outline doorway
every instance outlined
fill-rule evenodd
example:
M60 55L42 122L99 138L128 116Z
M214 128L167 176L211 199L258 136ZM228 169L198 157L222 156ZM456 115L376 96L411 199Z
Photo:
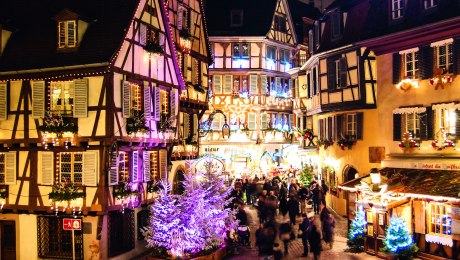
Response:
M352 166L350 165L346 165L343 171L343 183L345 183L352 180L356 178L356 174L359 172Z
M0 251L0 259L5 260L15 260L16 258L16 239L15 222L13 221L0 221L0 246L1 244Z
M173 185L173 194L181 195L184 191L185 190L183 182L185 181L185 176L183 171L182 170L178 170L174 178Z

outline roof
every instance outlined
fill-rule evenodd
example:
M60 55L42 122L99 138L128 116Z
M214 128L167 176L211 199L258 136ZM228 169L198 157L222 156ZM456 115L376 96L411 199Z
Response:
M270 29L276 6L277 0L206 0L205 14L207 19L208 31L209 36L265 36ZM231 27L231 10L243 10L243 25L238 27Z
M305 31L307 35L304 35L303 19L301 18L305 17L313 20L312 22L317 19L321 16L321 12L311 4L306 4L298 0L288 0L289 8L294 25L297 36L299 42L302 42L303 37L308 37L308 29L313 28L311 26Z
M126 30L129 26L139 1L139 0L46 0L17 0L13 1L0 1L0 23L15 29L0 59L0 71L10 71L36 69L109 62L121 46ZM89 26L77 51L71 52L57 52L57 24L54 19L62 10L69 10L75 13L80 17L85 17L85 21L89 21Z

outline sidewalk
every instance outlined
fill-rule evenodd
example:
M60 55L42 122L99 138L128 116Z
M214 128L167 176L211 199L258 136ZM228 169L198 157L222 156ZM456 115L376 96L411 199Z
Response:
M334 215L336 221L334 249L330 249L325 245L320 258L326 260L333 259L348 260L371 259L377 259L379 258L363 253L357 254L347 253L343 251L347 248L346 244L347 240L347 220L344 218L336 214L331 210ZM255 246L255 232L258 226L257 210L251 206L246 206L245 208L248 215L248 220L251 230L251 247L239 247L239 254L235 256L229 256L225 259L238 260L259 259L257 248ZM301 239L296 239L290 242L289 249L289 254L283 258L286 259L313 259L313 255L311 254L307 257L301 257L303 251L303 247ZM282 216L278 215L275 220L279 223L288 221L288 217L284 218ZM294 227L294 231L297 232L299 223L301 222L300 216L297 220L297 225ZM319 216L315 215L315 221L319 222ZM277 242L279 242L277 237Z

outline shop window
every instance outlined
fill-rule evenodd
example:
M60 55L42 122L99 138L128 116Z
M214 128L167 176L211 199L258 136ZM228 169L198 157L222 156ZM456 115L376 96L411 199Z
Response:
M37 216L38 257L48 259L52 258L57 259L72 259L72 232L63 229L63 218L42 216ZM74 237L75 249L75 259L82 260L84 259L83 248L83 234L82 230L74 230L75 239Z
M430 233L440 234L445 235L452 235L452 223L451 210L451 206L438 203L430 203L430 208L429 229Z
M113 211L109 212L108 217L108 252L109 258L129 251L133 249L135 240L134 231L134 211L129 209L125 209L123 213L119 211Z
M404 16L405 8L405 0L389 0L391 1L391 5L392 19L394 19L394 20L402 18Z

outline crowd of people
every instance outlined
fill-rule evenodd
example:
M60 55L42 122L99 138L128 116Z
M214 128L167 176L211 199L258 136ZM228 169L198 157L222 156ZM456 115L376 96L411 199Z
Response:
M329 211L326 206L325 196L328 191L328 187L324 181L313 180L308 187L300 183L295 179L287 179L283 180L279 177L274 177L273 179L259 178L240 180L236 180L234 184L234 189L232 194L233 200L232 202L233 206L238 207L237 217L240 221L240 225L248 225L248 221L244 206L251 205L257 208L258 215L259 227L255 232L257 249L258 248L260 257L274 256L274 259L281 259L283 255L283 250L285 257L289 252L289 242L295 239L302 239L302 243L304 248L303 256L308 256L310 251L313 255L314 259L318 259L322 248L322 241L332 249L334 235L335 221L333 216ZM297 223L297 216L302 216L301 222ZM278 216L279 222L274 218ZM320 215L316 219L315 215ZM289 220L285 220L287 215Z

